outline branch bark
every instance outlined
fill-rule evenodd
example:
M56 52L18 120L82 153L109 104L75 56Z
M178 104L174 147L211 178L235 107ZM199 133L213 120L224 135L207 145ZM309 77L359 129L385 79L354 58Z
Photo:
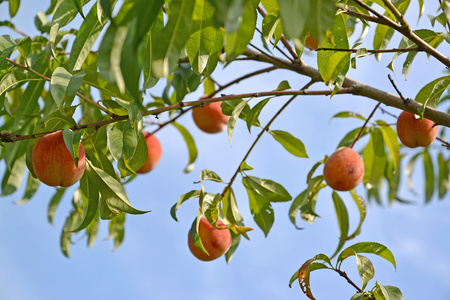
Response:
M398 96L376 88L356 81L346 76L344 81L343 88L349 88L350 93L357 96L361 96L375 100L392 107L418 114L418 109L423 105L413 100L409 100L405 102ZM317 82L323 81L321 76L318 70L308 65L302 60L293 63L287 60L266 55L254 50L247 48L244 54L252 60L263 62L275 65L281 68L287 69L308 77ZM434 121L436 124L450 127L450 114L430 107L427 107L423 116Z

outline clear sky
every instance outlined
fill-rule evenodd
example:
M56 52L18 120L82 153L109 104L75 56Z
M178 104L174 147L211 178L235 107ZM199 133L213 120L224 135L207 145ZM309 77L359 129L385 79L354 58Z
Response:
M215 171L227 182L258 133L256 128L249 134L244 123L238 120L231 147L226 133L210 135L197 130L190 115L186 115L180 121L193 135L200 153L194 171L189 174L181 173L188 161L186 147L181 136L171 125L157 133L163 148L162 160L156 169L135 179L126 189L134 207L152 212L139 216L127 215L124 245L114 252L112 242L106 239L108 222L102 221L97 243L88 250L85 237L79 235L74 238L70 259L64 258L59 247L60 232L71 207L71 194L75 187L68 191L56 213L54 225L48 224L46 217L48 203L54 192L54 188L42 187L29 203L20 206L13 203L21 198L23 191L0 200L0 300L104 299L306 299L297 283L288 288L289 278L306 260L319 253L333 254L339 235L329 187L320 193L316 211L322 216L312 225L301 223L305 230L295 230L288 218L289 203L274 203L275 223L267 238L257 227L250 214L247 195L239 179L233 185L246 226L256 228L250 234L251 242L243 239L229 266L222 258L205 264L193 257L187 247L187 232L197 213L198 201L193 199L182 205L178 212L179 222L174 222L169 213L171 207L182 193L199 188L194 182L198 180L200 171L207 168ZM375 267L375 279L368 284L371 288L377 279L381 284L398 286L407 300L447 299L450 291L450 246L448 241L450 198L440 202L436 199L424 206L423 177L419 162L414 179L416 195L407 191L404 179L402 197L416 201L414 205L370 205L361 235L345 246L362 241L380 242L393 252L397 262L397 271L386 261L369 255ZM259 177L272 179L284 185L294 198L305 189L306 174L315 162L332 153L346 132L362 125L361 121L346 119L329 120L336 112L351 110L367 117L377 102L360 97L339 94L331 99L321 96L299 97L270 128L288 131L304 142L310 159L295 158L266 134L246 162L256 169L249 174ZM419 53L406 80L400 73L403 56L396 62L397 74L393 77L405 96L413 98L422 86L443 74L444 67ZM358 70L350 69L349 76L361 82L395 93L387 78L390 71L386 68L392 56L386 54L379 63L371 56L358 60ZM330 271L317 271L312 274L312 290L317 299L349 299L354 291L343 278ZM292 73L278 70L231 87L225 93L238 93L274 90L282 79L287 79L293 88L301 88L308 80ZM36 33L33 23L36 13L47 8L49 1L23 0L14 24L21 30L32 35ZM226 83L237 77L267 65L245 62L235 62L213 76L220 83ZM272 99L260 118L264 125L287 99ZM354 230L359 217L347 193L340 193L350 212L350 225ZM344 264L344 270L360 285L355 262L351 257ZM9 19L7 2L0 5L0 21ZM410 17L414 26L417 16L417 2L412 0ZM378 112L374 118L393 123L396 119ZM304 58L310 66L315 64L315 53L305 53ZM224 186L207 183L208 192L219 192ZM0 34L17 35L5 27L0 27ZM368 141L363 138L354 148L359 151ZM202 94L201 89L185 99L194 100ZM448 44L444 43L439 49L449 56ZM425 15L418 27L430 26ZM387 108L392 114L399 114L399 109ZM161 85L150 92L159 95ZM0 165L0 174L5 171L3 161ZM313 88L326 89L321 83ZM404 150L407 157L415 152ZM357 191L366 194L360 185ZM434 13L433 7L426 13Z

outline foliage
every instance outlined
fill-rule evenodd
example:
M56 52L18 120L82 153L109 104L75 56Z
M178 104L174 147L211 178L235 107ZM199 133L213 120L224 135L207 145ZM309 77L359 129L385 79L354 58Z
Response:
M52 0L49 8L36 16L35 23L40 35L28 36L13 22L21 1L9 0L11 20L0 23L15 30L19 37L0 35L1 158L7 164L1 187L3 196L15 194L24 180L27 187L20 203L28 202L40 187L31 163L31 153L35 139L51 132L64 129L65 135L75 136L73 151L81 140L87 155L86 171L73 195L73 208L66 221L61 236L61 250L69 257L72 235L85 230L89 246L94 245L100 220L109 220L110 235L116 249L123 242L126 214L146 214L132 205L124 186L132 183L138 169L145 163L147 150L142 133L147 116L167 114L170 120L156 125L155 133L172 123L186 143L189 159L183 172L192 172L198 155L197 148L190 132L176 121L194 107L220 101L224 113L230 116L227 132L230 143L239 120L244 122L249 132L260 130L242 161L236 162L234 175L227 181L211 170L201 170L199 187L182 195L170 212L175 221L178 208L187 200L199 198L198 218L204 215L213 225L220 217L232 232L232 247L225 257L228 263L235 253L242 235L248 239L248 231L238 207L242 195L235 196L233 185L239 174L247 193L250 210L256 224L267 237L275 220L275 208L277 202L290 202L289 218L295 227L301 229L297 217L312 224L318 215L315 208L319 193L327 186L320 171L327 157L316 163L307 174L304 191L293 197L281 184L269 178L260 178L246 161L263 134L267 133L296 159L308 159L308 146L286 130L273 129L271 125L298 95L358 95L429 118L443 127L450 127L448 100L450 77L445 75L425 84L413 100L391 94L359 83L346 76L351 68L357 68L359 58L372 55L378 60L384 53L395 52L388 67L394 72L396 60L405 52L402 72L406 77L416 55L426 55L442 63L444 68L450 68L450 60L435 48L449 42L450 1L444 0L437 16L430 16L432 26L444 31L411 28L403 16L413 1L279 0L158 0L92 1ZM377 284L370 292L363 292L373 274L372 262L358 253L370 253L382 256L395 266L393 255L387 248L376 243L359 243L340 252L348 240L355 238L361 231L367 209L367 200L382 204L385 197L390 204L407 202L400 194L401 180L405 175L409 184L417 162L422 161L424 169L426 204L437 194L438 199L448 198L450 186L450 145L446 140L446 128L440 130L439 141L443 144L408 152L398 141L394 125L349 111L335 113L334 118L357 118L362 126L344 134L339 146L351 146L363 136L368 136L368 142L360 147L366 171L363 181L367 193L364 197L353 190L347 194L359 211L357 228L351 232L344 194L331 193L341 236L332 257L339 257L335 268L327 255L320 254L305 263L293 277L301 275L300 286L309 298L314 299L309 286L310 271L327 268L342 274L339 266L345 258L355 255L363 286L351 299L403 299L398 288ZM292 88L282 79L276 90L233 95L219 94L223 89L241 81L276 69L286 69L311 80L302 88ZM269 68L239 76L228 85L218 85L214 78L214 70L243 59L271 64ZM292 97L265 125L257 118L271 100L282 96ZM308 34L319 42L316 68L307 66L301 59ZM66 189L57 187L48 207L48 217L50 224ZM205 190L205 180L224 185L221 193L210 193ZM373 27L373 50L359 47ZM203 88L205 97L194 101L186 101L186 95ZM144 96L158 83L165 85L162 95ZM387 48L395 33L402 35L400 44L394 49ZM325 90L311 90L311 85L326 84ZM265 49L260 49L255 42L260 36ZM425 1L418 1L421 18ZM360 37L355 33L362 27Z

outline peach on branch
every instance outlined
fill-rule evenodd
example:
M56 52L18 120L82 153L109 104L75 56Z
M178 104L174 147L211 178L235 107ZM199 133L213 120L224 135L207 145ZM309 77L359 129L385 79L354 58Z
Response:
M225 130L230 116L223 114L221 107L221 102L212 102L214 103L207 104L203 106L194 107L192 111L193 120L199 129L207 133L217 133Z
M198 230L198 234L204 247L208 254L204 252L194 244L191 236L191 232L188 233L188 245L191 252L194 256L200 260L205 261L210 261L214 260L223 255L228 251L231 245L232 240L230 231L226 227L222 221L218 220L216 224L219 228L221 227L225 229L218 229L213 226L209 222L205 217L201 217L199 223Z
M159 141L156 137L155 135L151 134L148 132L144 131L143 134L145 138L147 146L148 151L148 155L147 160L143 166L135 172L141 174L146 173L154 169L161 159L162 151L161 145Z
M423 118L423 123L419 117L412 113L404 111L399 115L397 122L397 133L399 138L404 145L410 148L415 148L419 146L424 147L428 146L433 143L437 136L439 128L434 122L428 119Z
M64 142L62 131L56 131L58 132L51 133L42 137L36 142L32 151L32 163L35 174L40 181L49 186L58 186L67 187L72 185L79 181L85 170L86 158L84 149L81 143L79 145L79 153L78 166L76 166L72 157Z
M334 152L328 159L325 164L323 172L324 177L328 185L335 190L340 191L348 191L356 187L362 180L364 176L364 164L361 156L352 149L348 147L341 147Z

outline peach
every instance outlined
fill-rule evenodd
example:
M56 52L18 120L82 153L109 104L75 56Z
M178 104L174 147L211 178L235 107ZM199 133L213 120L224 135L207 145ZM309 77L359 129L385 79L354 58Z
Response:
M428 119L423 118L423 124L418 116L416 119L415 114L405 111L403 111L399 116L397 122L397 133L399 138L404 145L411 148L414 148L419 146L424 147L428 146L433 143L437 136L439 128L434 122Z
M306 37L305 45L308 49L313 50L317 50L318 48L318 43L316 39L312 36L308 34L307 39Z
M229 116L223 114L221 107L221 102L214 102L201 107L202 106L193 107L192 114L194 121L198 128L207 133L217 133L222 131L226 129L229 118Z
M84 149L81 143L79 145L79 153L78 166L77 168L71 155L64 142L62 131L58 131L42 137L36 142L32 151L32 163L35 174L40 181L49 186L58 186L67 187L72 185L79 181L85 170L86 158Z
M145 138L147 146L148 151L148 155L147 160L143 166L135 172L140 174L147 173L156 167L156 166L159 162L161 157L162 151L161 145L158 139L153 135L148 132L144 131L143 134Z
M361 156L352 149L348 147L341 147L336 150L328 159L325 164L323 172L324 177L328 185L335 190L340 191L348 191L356 187L362 180L364 176L364 164Z
M228 251L231 245L232 240L230 231L227 229L218 229L211 225L205 217L201 217L199 222L198 233L200 237L202 243L204 247L209 254L207 254L197 247L195 245L192 239L190 232L188 234L188 245L191 252L194 256L200 260L205 261L210 261L214 260L223 255ZM220 219L217 223L218 227L225 227L224 223Z

